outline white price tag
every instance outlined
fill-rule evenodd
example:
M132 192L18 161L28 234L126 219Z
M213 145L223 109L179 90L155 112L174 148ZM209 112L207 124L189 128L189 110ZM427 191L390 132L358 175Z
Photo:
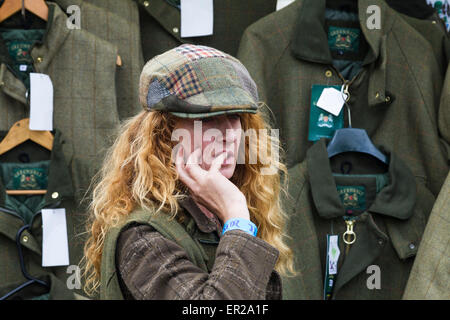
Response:
M43 209L42 212L43 236L42 245L42 267L63 266L69 265L69 252L65 209Z
M190 37L207 36L213 34L213 23L214 17L213 4L213 0L181 0L181 37Z
M35 73L30 73L30 130L41 131L53 131L53 87L52 82L49 76L45 74Z
M276 11L280 10L295 1L296 0L277 0Z
M336 116L339 115L346 100L343 99L347 99L347 95L338 90L334 88L325 88L322 93L317 103L317 106L330 113Z
M328 274L330 275L337 274L337 265L340 253L340 251L338 245L338 236L336 235L332 235L329 237L329 241L328 262L329 262L328 269Z

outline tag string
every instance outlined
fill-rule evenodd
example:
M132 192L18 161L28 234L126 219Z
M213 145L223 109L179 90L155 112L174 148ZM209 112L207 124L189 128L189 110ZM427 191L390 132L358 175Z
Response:
M347 110L348 114L348 118L349 128L352 128L351 112L349 104L347 103L350 99L350 94L348 90L348 84L344 84L341 88L341 95ZM345 94L346 96L343 95Z

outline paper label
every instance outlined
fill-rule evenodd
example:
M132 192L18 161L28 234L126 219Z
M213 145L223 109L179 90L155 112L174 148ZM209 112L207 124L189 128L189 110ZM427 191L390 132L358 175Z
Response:
M213 34L213 25L214 17L213 4L213 0L181 0L181 38L190 37L207 36Z
M42 245L42 267L65 266L69 265L69 253L66 218L66 209L43 209L42 212L43 236Z
M327 249L326 264L324 281L323 296L324 300L328 300L331 299L336 280L337 274L337 266L340 254L338 243L338 235L331 235L327 234Z
M340 90L341 86L334 86L316 85L312 85L311 100L308 141L316 141L322 138L332 138L336 130L343 128L344 121L343 112L343 108L337 117L329 112L324 110L317 106L318 101L321 96L323 91L328 88L333 88L336 90Z
M53 85L49 75L38 73L30 73L30 130L41 131L53 131Z
M331 275L337 274L337 265L340 254L340 251L338 245L338 236L336 235L332 235L329 237L328 258L328 273Z
M334 88L325 88L322 93L317 103L317 106L330 113L335 116L339 115L345 102L345 99L347 99L347 95L338 90Z
M296 0L277 0L276 11L280 10L285 7L294 2Z

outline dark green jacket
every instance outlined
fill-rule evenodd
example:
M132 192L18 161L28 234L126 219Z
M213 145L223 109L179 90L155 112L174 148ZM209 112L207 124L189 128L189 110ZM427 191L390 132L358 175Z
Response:
M358 0L359 10L357 20L362 34L361 51L356 59L363 63L359 75L352 78L349 88L352 127L365 129L375 144L384 145L402 157L415 176L437 196L448 171L450 125L440 119L447 117L448 104L439 106L443 79L432 46L397 13L380 0ZM324 18L325 10L325 0L310 1L298 0L292 4L258 21L247 29L242 39L238 57L248 69L258 86L261 100L265 101L272 110L275 117L274 127L280 129L280 136L287 154L287 163L289 167L303 161L312 142L308 141L308 129L312 85L343 85L345 78L333 64L339 58L330 52ZM380 6L381 29L369 30L366 23L369 16L366 11L369 5ZM345 126L348 126L348 115L344 111Z
M401 299L419 246L426 223L435 199L420 179L414 177L403 161L403 157L381 148L390 160L387 168L371 159L360 154L345 154L336 156L330 160L326 150L326 142L323 138L308 150L306 160L289 170L289 196L285 203L287 212L290 218L288 226L289 243L294 252L295 266L299 272L299 276L293 279L283 279L283 297L287 299L323 299L323 293L326 258L326 234L338 235L340 252L337 277L332 298L337 299ZM347 230L343 217L355 219L354 231L356 235L356 242L347 248L342 239L343 233ZM381 288L370 290L367 286L369 275L366 269L371 265L376 265L380 267ZM351 170L350 174L342 174L342 169Z
M176 0L136 0L140 6L140 16L141 34L144 57L144 60L147 61L155 56L180 45L184 43L190 43L209 46L225 52L233 56L236 56L240 40L245 29L254 22L261 18L275 11L276 7L276 0L248 0L244 3L240 0L216 0L213 5L214 9L214 18L213 35L203 37L181 38L181 19L180 10L168 2L176 3Z
M42 219L40 210L44 208L66 208L66 214L69 248L69 265L78 265L82 257L83 251L83 239L80 235L83 230L83 215L78 211L74 198L72 182L68 164L72 158L64 155L65 150L68 155L72 153L70 143L62 138L60 132L56 131L52 153L32 142L26 142L0 156L0 298L27 281L22 273L16 239L19 229L26 225L31 227L23 232L20 239L20 244L23 250L24 265L29 274L49 283L51 288L48 296L47 289L38 285L33 285L24 289L10 298L13 299L29 299L39 297L49 299L75 299L74 293L82 293L80 286L77 290L70 290L67 285L68 277L74 274L67 273L67 267L42 267ZM28 177L40 186L35 189L47 189L46 196L6 196L6 188L10 189L21 188L17 185L21 176L14 177L13 174L18 168L36 169L45 173L42 178L32 174ZM0 140L4 138L7 132L1 132ZM69 279L69 283L76 285L75 279Z
M437 62L443 76L445 76L448 64L450 60L450 36L448 32L444 23L436 12L431 16L426 19L419 19L405 15L401 14L400 16L409 24L415 29L430 43L431 47L435 54Z
M113 135L120 120L116 102L116 85L115 80L116 72L117 48L110 43L84 30L72 30L67 28L67 15L55 4L49 1L49 22L44 26L45 32L43 39L35 43L31 50L31 61L34 71L49 75L52 81L54 90L54 103L53 126L62 132L72 146L71 153L73 157L69 164L76 200L80 201L87 190L93 176L98 170L101 164L105 150L111 145ZM14 123L29 116L29 106L26 96L27 87L12 69L13 62L3 41L0 40L0 115L0 130L9 130ZM64 150L67 159L69 150ZM42 24L33 27L42 28Z

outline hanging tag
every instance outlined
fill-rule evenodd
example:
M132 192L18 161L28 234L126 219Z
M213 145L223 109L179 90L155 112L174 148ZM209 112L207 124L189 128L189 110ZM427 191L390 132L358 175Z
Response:
M42 267L63 266L69 265L69 256L68 241L66 219L66 209L43 209L42 212L43 237L42 244Z
M326 89L332 88L337 91L340 90L341 86L333 86L317 85L313 85L311 93L311 103L309 125L309 130L308 141L317 141L323 138L332 138L336 130L343 128L344 123L343 108L337 117L329 112L324 110L316 105L323 93Z
M295 1L296 0L277 0L276 11L280 10Z
M39 73L30 73L30 130L41 131L53 131L53 87L51 79L48 75Z
M324 300L328 300L331 298L333 290L336 280L337 270L337 266L340 254L340 251L338 245L338 235L327 235L327 252L326 267L324 287Z
M190 37L207 36L213 34L213 23L214 17L213 4L213 0L181 0L181 38Z
M334 88L325 88L322 93L317 103L317 106L330 113L335 116L339 115L344 105L346 98L347 100L347 95L338 90Z

